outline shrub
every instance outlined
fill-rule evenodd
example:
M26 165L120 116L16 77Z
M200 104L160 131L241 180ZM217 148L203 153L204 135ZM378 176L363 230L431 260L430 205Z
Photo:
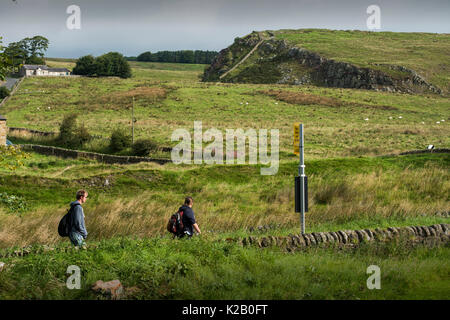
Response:
M82 75L91 75L91 76L96 74L96 68L95 59L92 55L88 55L82 57L77 60L76 65L73 70L73 74Z
M157 144L153 141L149 139L139 139L134 143L132 147L133 155L138 156L148 156L152 151L156 151L157 149Z
M126 148L130 147L131 145L131 137L129 133L123 129L117 128L119 129L114 130L110 138L110 143L109 147L112 152L119 152Z
M0 87L0 100L2 100L10 95L10 91L5 87Z
M0 146L0 167L5 168L10 170L14 170L18 167L23 165L22 159L23 160L29 157L29 154L24 152L19 148L14 146Z
M88 142L92 138L85 126L83 124L77 128L77 114L68 114L64 116L63 121L60 127L60 133L58 137L58 143L64 147L71 148L76 148L81 147L84 143Z
M6 193L0 193L0 203L4 205L8 208L10 212L19 213L23 212L27 210L27 204L23 197L13 195L9 195Z
M76 134L74 139L76 147L77 146L81 146L92 139L92 137L89 133L83 122L76 130Z

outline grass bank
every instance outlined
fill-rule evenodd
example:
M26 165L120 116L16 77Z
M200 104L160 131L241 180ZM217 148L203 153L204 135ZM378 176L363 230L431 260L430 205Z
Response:
M119 238L98 242L87 250L76 251L65 245L61 245L65 252L54 251L31 255L21 258L6 258L6 269L0 273L0 299L94 299L98 297L89 289L95 281L119 279L126 288L133 288L126 299L322 299L446 299L450 293L447 283L449 269L444 262L450 258L450 251L448 247L430 249L425 247L405 248L387 244L362 247L355 251L317 248L297 253L287 254L275 248L271 249L244 248L232 243L209 241L198 237L191 240L174 241L166 238L158 239L143 239ZM68 290L65 285L67 268L70 264L81 268L81 290ZM381 290L369 290L366 285L368 277L367 268L371 265L379 266L381 273Z

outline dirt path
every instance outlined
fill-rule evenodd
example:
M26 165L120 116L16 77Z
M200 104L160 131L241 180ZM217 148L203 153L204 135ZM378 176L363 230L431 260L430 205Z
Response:
M76 165L71 165L65 168L61 171L59 171L53 174L52 177L53 178L54 178L61 175L66 171L70 169Z
M238 67L241 64L246 61L247 58L253 54L265 39L263 39L259 41L255 46L245 57L229 70L220 76L219 79L221 79L223 78Z

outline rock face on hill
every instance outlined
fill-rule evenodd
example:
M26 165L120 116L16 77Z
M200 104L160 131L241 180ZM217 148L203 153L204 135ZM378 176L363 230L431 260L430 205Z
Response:
M245 83L272 83L297 85L310 84L328 87L353 88L397 92L418 93L427 92L440 94L441 90L429 83L414 71L401 66L375 64L368 68L360 67L347 63L325 58L314 52L288 44L286 41L274 39L269 32L265 33L254 32L243 38L236 38L233 44L227 48L223 49L206 70L203 76L203 81L215 81Z

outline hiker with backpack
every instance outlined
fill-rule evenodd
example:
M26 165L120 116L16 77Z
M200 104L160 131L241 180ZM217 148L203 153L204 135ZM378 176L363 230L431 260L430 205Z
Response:
M186 236L189 238L194 234L194 229L199 234L201 234L201 231L195 219L194 212L192 209L193 203L193 197L186 197L184 203L178 210L170 219L167 227L168 231L172 233L177 237L182 238Z
M77 247L81 247L85 245L85 240L88 234L85 225L84 214L83 209L81 205L85 203L89 194L84 190L79 190L76 194L76 198L77 200L70 203L70 208L67 214L62 218L58 227L58 231L60 235L64 237L68 236L73 245Z

